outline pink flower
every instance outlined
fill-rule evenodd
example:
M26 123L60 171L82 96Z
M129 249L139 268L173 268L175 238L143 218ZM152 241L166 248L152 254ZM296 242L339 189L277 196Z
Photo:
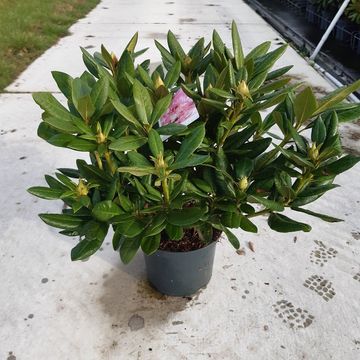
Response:
M168 109L165 114L161 117L160 121L160 126L163 126L172 123L187 125L199 118L199 114L198 113L194 102L191 98L186 95L182 89L181 89L176 92Z

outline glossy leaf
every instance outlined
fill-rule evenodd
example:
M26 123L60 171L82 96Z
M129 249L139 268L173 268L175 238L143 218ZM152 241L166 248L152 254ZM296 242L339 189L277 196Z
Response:
M74 216L61 214L39 214L39 217L47 224L53 227L62 229L71 230L77 229L78 227L82 225L84 221L82 218Z
M176 157L176 161L179 162L188 158L201 144L204 138L205 134L205 128L203 124L201 124L192 130L192 131L183 141Z
M137 113L140 120L143 124L148 124L153 110L153 107L150 95L147 89L137 80L135 80L133 86L133 94Z
M134 135L129 135L127 136L121 137L110 143L109 148L109 149L117 151L125 151L136 150L147 142L147 138Z
M232 24L231 30L233 47L234 53L235 62L237 70L238 70L243 66L244 60L244 56L240 38L238 30L235 21L233 21Z
M312 90L310 87L307 87L295 97L294 106L295 115L297 120L297 124L302 124L307 120L312 117L317 108L317 102Z
M143 238L141 242L141 247L144 253L148 255L150 255L154 253L159 247L161 238L161 236L158 232L158 234L151 236Z
M149 131L148 138L149 146L152 153L155 157L159 156L159 155L164 153L164 146L159 134L158 133L156 130L152 129Z
M192 207L191 208L171 210L168 215L167 220L170 224L177 226L189 226L194 224L201 219L204 215L206 211L206 210L202 208Z
M271 213L268 219L268 224L272 230L274 230L278 232L283 232L283 233L299 231L309 232L311 230L311 226L304 223L298 222L280 214L273 213Z
M291 209L295 211L302 212L309 215L322 219L324 221L332 223L336 222L340 222L344 220L336 218L330 216L314 212L307 209L305 209L297 207L291 207Z
M29 193L40 198L50 200L59 199L63 193L65 189L57 189L45 187L37 186L36 187L32 187L27 190Z
M252 195L248 197L248 201L258 203L262 205L266 208L270 210L277 211L282 211L284 210L284 206L280 203L276 202L277 201L271 200L260 196L254 195Z
M97 220L105 222L109 221L113 217L121 214L121 211L119 207L114 203L110 200L107 200L100 202L95 205L92 211L92 214Z
M141 237L137 237L131 238L125 237L123 242L120 248L120 257L122 261L124 264L128 264L134 257L140 246L141 242Z
M170 105L172 100L172 96L173 95L169 94L159 100L158 100L151 115L151 124L153 125L160 119L162 115L166 112Z

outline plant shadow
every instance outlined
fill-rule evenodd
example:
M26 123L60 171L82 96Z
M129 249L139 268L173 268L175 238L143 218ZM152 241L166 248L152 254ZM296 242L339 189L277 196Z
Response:
M114 267L103 283L102 293L97 300L102 312L108 316L111 320L112 327L131 328L131 322L134 317L143 319L144 323L153 325L165 323L176 313L184 310L191 305L193 299L197 298L199 293L191 297L175 297L163 295L151 287L146 278L145 268L142 254L138 254L132 262L128 265L120 264Z

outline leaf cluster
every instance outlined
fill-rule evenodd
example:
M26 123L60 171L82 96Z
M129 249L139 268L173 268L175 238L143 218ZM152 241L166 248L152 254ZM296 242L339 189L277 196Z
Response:
M41 219L49 225L61 229L60 234L80 237L80 242L72 249L71 256L74 261L88 258L100 248L110 226L113 230L113 249L119 252L123 262L128 263L140 247L148 255L158 250L161 240L176 241L182 238L185 229L194 228L204 242L212 242L214 229L224 232L232 245L239 249L239 241L230 229L258 232L253 217L267 215L269 228L279 232L310 231L310 226L281 214L287 208L332 222L341 220L302 208L338 185L333 184L336 176L352 167L359 159L351 155L343 156L338 130L338 123L359 119L360 104L343 103L347 96L360 87L360 81L337 90L321 99L316 99L311 88L292 84L286 74L292 66L276 68L275 64L286 50L286 45L272 50L270 42L262 43L245 55L236 25L232 23L232 48L227 47L217 32L213 32L212 41L206 46L203 37L186 53L172 32L168 32L167 47L155 41L163 61L153 72L149 70L149 59L136 65L138 56L145 50L136 51L138 35L134 35L119 58L102 46L101 51L92 55L82 48L83 58L87 70L77 79L60 72L53 72L53 77L66 99L66 105L49 93L34 93L34 100L44 110L37 134L51 145L89 153L90 161L77 160L75 169L62 168L53 176L45 175L47 186L31 187L29 193L45 199L61 199L67 206L61 214L40 214ZM191 125L171 124L159 128L159 120L169 107L174 93L181 88L194 101L200 115ZM171 136L163 141L163 135Z

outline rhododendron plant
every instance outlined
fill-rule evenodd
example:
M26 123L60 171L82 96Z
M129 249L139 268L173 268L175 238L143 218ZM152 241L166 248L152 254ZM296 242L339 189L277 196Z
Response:
M52 145L89 153L89 161L77 160L74 169L60 168L55 176L45 175L47 186L30 187L29 192L44 199L61 199L66 205L60 214L40 214L41 219L49 225L61 229L60 234L81 238L70 253L73 260L86 259L100 248L108 231L112 227L113 247L127 264L140 248L147 254L152 254L165 242L178 241L189 228L205 245L215 239L214 233L223 232L234 247L239 249L239 240L232 230L239 228L245 232L258 232L254 217L264 214L272 231L310 231L310 225L295 220L298 211L333 223L341 220L303 208L337 186L334 182L336 176L354 165L359 159L351 155L343 155L338 132L338 123L357 119L360 115L360 104L343 103L347 96L360 87L360 81L317 99L310 87L292 83L286 74L292 66L276 68L275 63L285 51L286 45L270 50L271 42L264 42L245 55L235 23L231 30L232 48L228 47L215 30L211 42L206 45L203 37L186 53L172 32L168 32L167 47L155 41L164 62L151 73L148 59L136 65L136 59L144 52L135 50L138 34L132 38L118 58L104 47L93 55L82 49L86 71L79 77L73 78L65 73L53 72L54 79L67 102L66 106L49 93L34 93L34 100L44 110L37 134ZM284 208L292 210L283 215Z

